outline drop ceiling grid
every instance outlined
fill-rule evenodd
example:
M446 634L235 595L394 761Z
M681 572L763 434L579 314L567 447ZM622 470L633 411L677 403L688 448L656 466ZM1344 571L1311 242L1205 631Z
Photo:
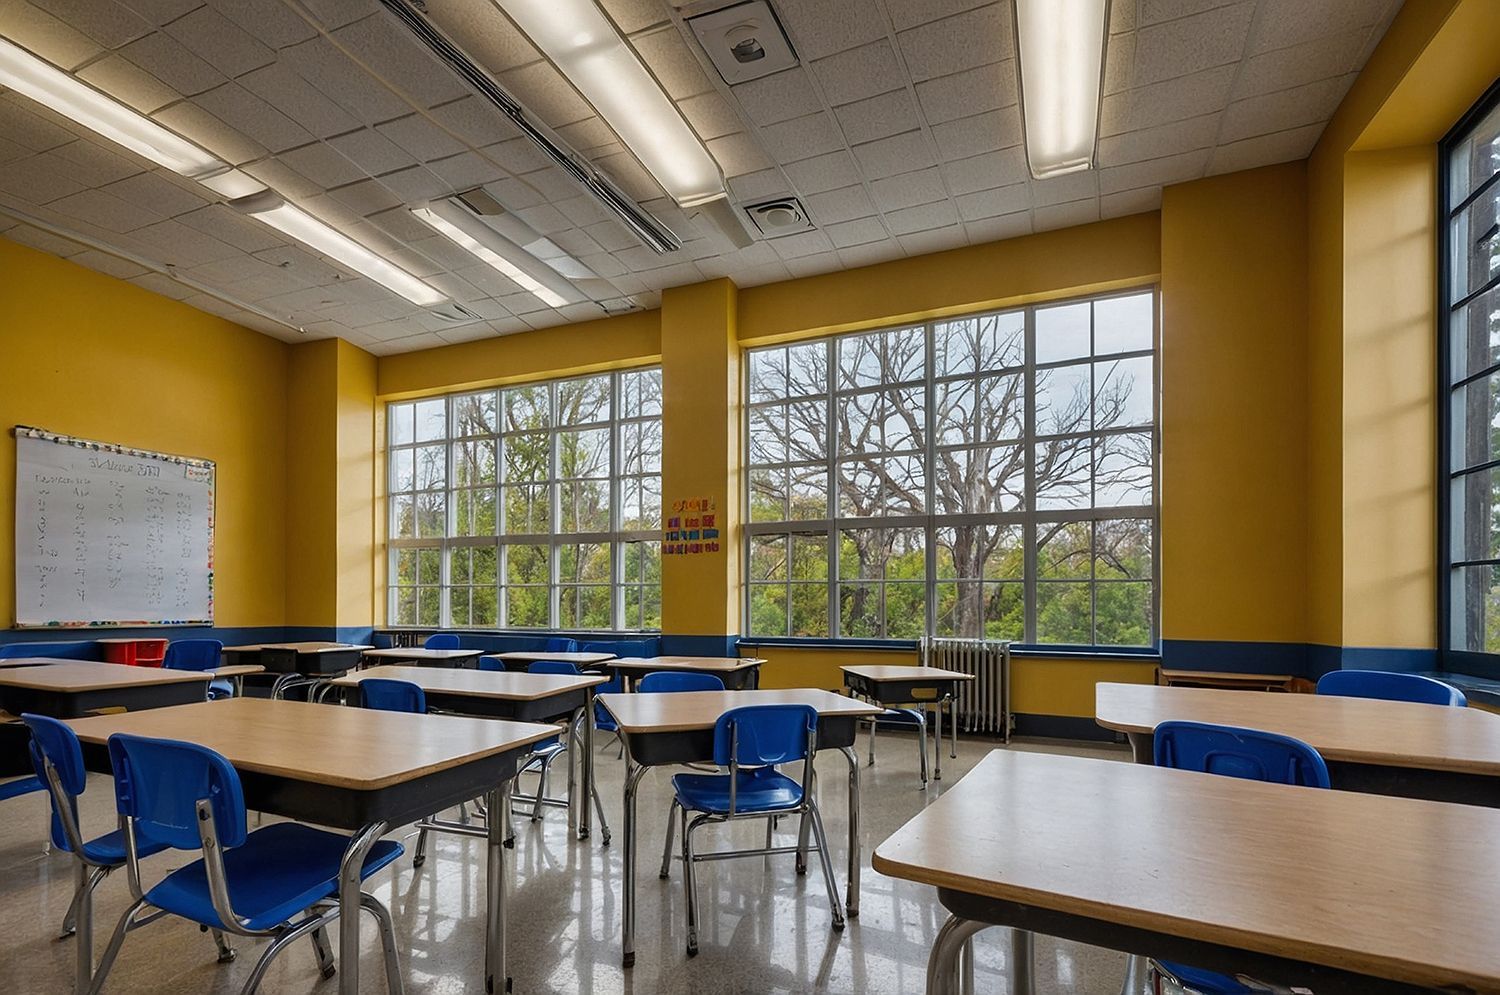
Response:
M485 320L445 329L429 314L201 195L205 192L13 94L0 95L0 205L182 273L235 298L305 326L308 336L339 335L381 354L577 320L593 304L549 310L411 219L405 207L482 183L505 205L599 275L596 297L654 307L664 288L722 275L748 286L1156 208L1163 184L1305 156L1397 9L1400 0L1113 0L1098 171L1041 182L1028 179L1021 142L1009 0L771 0L802 58L799 67L731 88L710 69L682 17L715 5L694 2L685 13L667 0L600 0L719 161L737 203L796 193L819 223L819 230L736 248L715 228L678 210L588 105L487 0L428 0L428 14L546 123L684 239L682 251L661 255L648 251L420 46L373 0L11 0L0 6L0 32L196 140L434 284ZM238 309L117 257L2 218L9 236L218 313ZM253 328L271 323L239 310Z

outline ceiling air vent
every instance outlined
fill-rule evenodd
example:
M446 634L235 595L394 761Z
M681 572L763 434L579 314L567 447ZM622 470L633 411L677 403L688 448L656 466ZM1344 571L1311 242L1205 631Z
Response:
M439 319L456 324L465 324L482 320L479 315L454 302L448 302L438 307L430 309L430 313Z
M815 227L809 219L806 210L796 197L783 197L772 200L745 206L744 209L758 230L768 238L778 237L808 231Z
M765 0L752 0L687 19L687 23L726 83L737 84L765 76L797 65L797 57L770 6Z

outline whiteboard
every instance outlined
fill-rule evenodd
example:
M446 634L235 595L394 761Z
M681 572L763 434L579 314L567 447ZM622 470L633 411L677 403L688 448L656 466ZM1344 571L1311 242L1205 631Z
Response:
M213 617L214 463L75 438L24 426L16 426L16 617L18 626L48 626L211 624Z

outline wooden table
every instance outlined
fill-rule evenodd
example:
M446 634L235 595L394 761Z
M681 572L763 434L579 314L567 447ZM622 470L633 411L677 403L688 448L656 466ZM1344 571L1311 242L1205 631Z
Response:
M645 674L662 671L706 673L719 677L730 691L757 687L759 682L759 668L768 661L760 658L697 657L693 656L659 656L647 658L613 658L604 663L603 667L620 675L628 691Z
M634 965L636 842L636 796L638 783L650 767L713 761L713 729L720 715L733 708L759 704L808 704L818 710L818 749L838 749L849 763L849 835L847 913L851 919L858 916L859 870L859 763L852 748L859 720L878 713L881 709L829 691L812 689L606 694L598 698L618 724L628 763L624 786L625 851L624 864L623 965L628 968ZM799 842L805 854L805 821L804 836Z
M231 664L217 667L206 671L215 679L228 679L232 683L234 696L239 698L243 693L243 677L265 672L265 667L258 664Z
M845 685L852 693L887 708L897 705L935 703L935 724L934 780L941 780L942 717L944 705L948 708L952 733L951 757L957 759L957 739L956 702L960 684L977 679L974 674L923 666L885 665L841 666ZM926 721L924 709L897 709L911 715L918 726L921 757L920 776L924 785L927 781ZM874 735L876 722L871 721L868 763L874 764Z
M247 807L297 820L354 832L341 866L339 990L345 995L359 992L360 868L370 847L389 829L488 792L491 812L503 812L517 763L534 742L557 734L553 725L388 712L279 700L239 698L135 713L76 719L69 723L83 742L87 767L108 773L107 737L118 732L196 742L220 753L239 771ZM486 987L491 992L505 988L503 819L491 819L488 836Z
M362 652L364 659L386 664L408 663L441 667L473 668L484 651L476 649L431 649L419 647L397 647L389 648L368 649Z
M607 681L600 675L574 676L464 670L423 667L378 666L335 678L330 683L333 688L356 688L362 681L374 678L406 681L421 687L430 707L477 716L549 723L567 718L570 728L582 717L580 751L584 792L574 799L571 757L569 785L570 810L578 828L578 838L587 839L591 832L589 798L595 789L594 772L592 705L594 689ZM603 842L608 845L610 837L607 826L603 827ZM446 830L447 826L439 824L435 827Z
M328 677L342 674L357 668L362 653L374 648L370 646L324 641L301 641L281 643L244 645L224 648L222 652L226 661L233 664L260 664L268 671L280 674L271 689L272 697L280 697L293 687L317 685Z
M1500 860L1500 813L1478 807L1278 785L1107 760L995 750L954 786L877 848L872 865L881 873L938 887L938 898L953 915L941 929L929 963L929 992L952 991L955 959L974 933L991 924L1015 929L1016 992L1030 991L1030 932L1041 932L1077 941L1312 988L1319 995L1425 991L1428 985L1500 992L1500 947L1493 942L1493 920L1500 915L1500 895L1476 869Z
M1475 709L1347 697L1101 683L1096 686L1096 719L1102 727L1127 734L1138 763L1152 763L1154 728L1165 720L1186 720L1253 728L1290 736L1308 743L1326 759L1335 788L1500 807L1500 716Z
M92 664L100 662L68 658L32 657L17 657L0 659L0 671L15 667L30 667L46 665L59 665Z
M1179 686L1278 691L1290 691L1294 680L1291 674L1265 674L1183 670L1162 668L1158 670L1158 683L1168 686Z
M213 675L207 672L180 671L81 661L12 668L0 672L0 708L16 715L31 712L59 718L76 717L100 708L150 709L204 700Z
M581 669L597 669L600 664L615 659L615 654L598 652L585 652L509 651L496 654L482 654L502 661L509 670L527 670L532 662L543 661L573 663Z

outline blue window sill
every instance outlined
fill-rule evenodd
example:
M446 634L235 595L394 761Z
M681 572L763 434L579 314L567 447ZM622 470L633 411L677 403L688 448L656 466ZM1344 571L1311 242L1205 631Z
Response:
M1154 664L1161 662L1159 647L1098 647L1071 645L1052 645L1011 643L1012 656L1024 658L1029 657L1070 659L1115 659ZM814 637L740 637L739 645L754 647L781 647L807 649L898 651L906 650L915 651L920 644L915 640L886 640L830 639Z

